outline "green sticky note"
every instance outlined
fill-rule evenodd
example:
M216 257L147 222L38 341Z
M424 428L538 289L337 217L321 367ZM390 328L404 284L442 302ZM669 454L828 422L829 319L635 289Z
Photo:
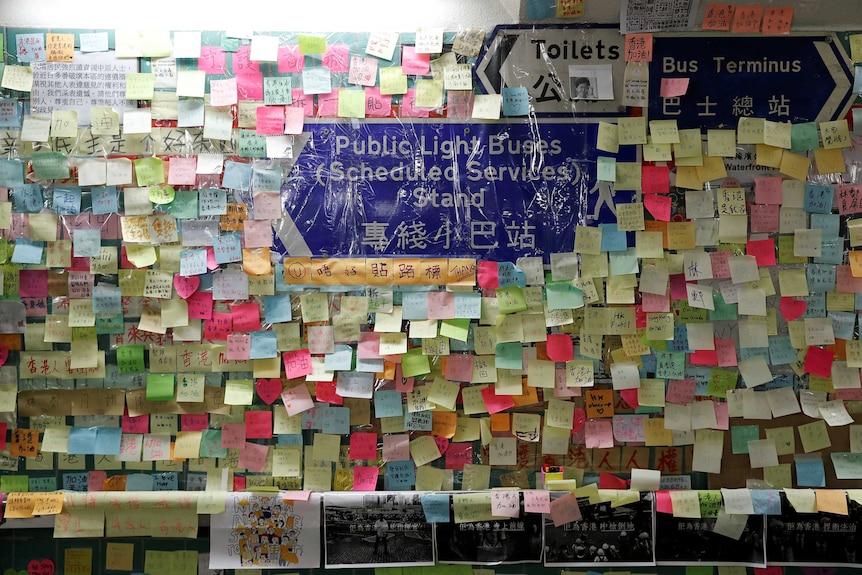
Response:
M116 347L118 371L120 373L140 373L145 371L144 358L144 345L123 345Z
M402 355L402 371L404 377L410 377L427 374L431 372L430 364L428 356L422 354L421 348L414 348Z
M174 200L166 206L166 212L178 219L194 219L198 217L198 200L199 196L197 191L174 191Z
M266 137L258 134L253 130L239 130L239 157L262 158L266 156Z
M304 55L313 54L324 54L326 51L326 40L325 36L317 35L312 35L298 34L298 41L300 54Z
M820 147L818 129L816 122L806 122L808 123L791 124L791 152L799 152L816 149Z
M147 401L172 401L174 397L175 374L171 373L167 374L147 373L146 396Z
M338 116L348 118L365 118L365 90L341 89L338 94Z
M679 300L673 303L677 313L678 323L682 324L689 323L703 323L707 321L708 315L708 310L701 308L697 308L690 306L686 300Z
M125 98L131 100L152 100L154 95L155 76L151 73L126 73L126 91Z
M707 388L707 395L713 397L722 399L726 399L728 390L736 389L739 373L726 370L714 368L710 370L710 379Z
M68 157L64 154L60 152L39 152L33 154L31 158L35 174L42 179L67 179L70 175L70 171L68 163Z
M223 458L227 456L227 449L221 447L221 430L209 429L202 431L202 438L200 448L200 457Z
M735 321L738 319L737 308L737 304L727 304L724 299L720 291L714 289L713 296L714 310L709 311L709 321L722 321L726 320Z
M546 293L548 310L571 309L579 309L584 307L584 300L583 291L572 285L571 282L551 282L546 285Z
M509 314L524 311L528 308L522 287L512 285L502 288L496 289L496 296L498 305L498 309L501 314Z
M240 38L223 37L220 43L220 47L223 51L228 52L237 52L240 44Z
M599 156L597 159L597 180L603 181L616 182L616 159L611 157Z
M721 491L699 491L698 494L700 506L701 517L706 518L716 518L723 502Z
M672 352L664 351L656 353L656 377L664 379L684 379L685 375L685 352Z
M406 94L408 87L408 82L407 75L403 74L401 65L396 67L388 67L378 68L380 91L381 95Z
M495 347L495 367L499 369L506 369L521 370L523 367L523 348L521 342L509 342L505 343L498 343Z
M23 475L5 475L0 477L0 492L8 493L13 492L29 492L29 476Z
M280 105L292 103L292 78L288 76L283 77L264 77L264 103L267 105Z
M685 575L712 575L714 568L711 566L689 565L685 568Z
M160 158L154 157L147 157L134 160L135 174L139 186L148 186L161 184L165 182L163 162Z
M745 454L749 453L748 441L756 441L760 439L760 427L757 425L731 425L732 449L732 453L737 454Z
M794 243L795 239L793 234L782 234L778 236L778 263L783 264L806 263L808 258L799 256L794 256Z
M441 322L439 335L451 338L459 341L466 342L469 335L470 318L443 319Z

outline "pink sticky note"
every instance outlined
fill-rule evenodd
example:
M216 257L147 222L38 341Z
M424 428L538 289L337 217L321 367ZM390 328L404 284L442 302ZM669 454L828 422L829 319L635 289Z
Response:
M849 265L838 265L836 268L836 293L862 293L862 278L857 278L853 276Z
M427 293L427 301L428 319L451 319L455 317L455 300L454 293L445 291L433 291Z
M243 304L233 305L231 308L233 324L233 329L236 331L248 332L261 330L260 311L260 306L256 303Z
M670 303L669 294L662 295L654 294L642 294L642 306L644 311L651 313L667 313L670 309Z
M550 502L550 515L555 526L558 527L581 519L581 513L575 495L570 493Z
M238 50L232 54L232 70L235 76L251 72L260 72L260 63L250 59L251 45L244 45L239 47Z
M717 354L715 350L695 350L689 356L689 361L694 365L700 365L717 366L718 364Z
M181 157L177 156L171 158L169 162L169 170L168 183L171 185L194 185L196 180L196 173L197 157Z
M671 274L669 277L669 282L671 293L671 299L676 300L687 300L687 290L685 286L686 282L684 274Z
M285 119L285 106L258 106L256 110L256 133L259 135L281 135L284 133Z
M327 94L318 94L318 102L317 117L336 117L338 113L338 95L340 91L340 88L332 88L331 92Z
M410 87L402 97L401 110L401 115L404 117L430 117L430 110L422 108L422 109L415 107L415 89Z
M730 367L737 366L737 359L736 348L734 339L720 339L716 338L715 341L716 353L719 367Z
M402 46L402 73L408 75L428 75L430 72L430 54L424 53L416 54L414 46Z
M122 416L122 432L128 434L145 434L149 432L149 415L134 416L136 417L129 416L127 413Z
M104 482L107 478L107 473L103 470L88 471L88 491L93 492L98 491L102 491Z
M250 355L251 338L250 334L236 333L227 335L227 359L230 360L244 361L249 359Z
M608 419L597 419L587 421L585 427L585 440L587 448L612 448L614 444L612 420Z
M384 461L406 461L410 459L409 444L409 435L405 434L396 434L392 435L383 435L383 457Z
M291 45L279 45L277 59L279 73L300 73L304 67L304 56L300 54L298 45L295 44Z
M245 220L243 224L244 231L243 244L243 248L249 248L270 247L272 244L272 225L271 220L255 219L257 220Z
M375 460L377 456L377 448L378 434L373 432L355 432L350 435L349 458L352 460Z
M667 403L671 403L679 405L687 405L693 401L697 382L693 379L684 379L682 380L669 380L665 400Z
M658 166L644 165L642 168L642 189L643 193L652 193L667 194L670 190L670 171L668 167L664 166Z
M358 466L354 468L354 472L353 491L375 491L377 487L377 483L379 474L379 468L374 466Z
M219 46L201 46L201 53L198 62L198 70L207 72L205 74L222 75L226 73L226 54Z
M834 356L834 352L828 349L821 348L816 346L809 346L806 356L804 366L804 372L826 378L831 377L831 373Z
M19 270L19 293L21 297L48 297L48 270Z
M329 68L332 73L349 73L349 46L346 44L334 44L327 45L325 54L323 55L322 62L322 66Z
M783 200L782 181L784 180L780 177L755 177L755 202L758 204L773 204L780 205Z
M689 78L661 78L660 96L663 98L668 98L682 96L686 94L689 84Z
M776 233L779 231L780 217L780 206L771 204L767 205L754 204L750 206L750 221L751 233Z
M211 319L213 307L213 296L212 292L204 292L198 291L187 298L188 308L188 317L191 319L202 319L206 320Z
M379 353L379 346L380 334L376 332L360 332L360 340L357 347L357 357L360 359L382 359L382 357Z
M649 212L656 220L663 221L670 221L671 209L671 205L672 201L670 196L659 195L655 194L645 194L643 197L644 201L644 205Z
M302 133L304 129L305 110L303 107L287 106L285 109L285 119L284 117L285 126L284 133L291 135L298 135Z
M291 379L305 376L312 373L311 357L308 348L298 350L288 351L282 354L287 379Z
M315 382L315 396L318 401L324 402L333 405L343 405L343 397L337 393L337 383L334 381L330 382Z
M574 359L574 348L572 338L566 334L548 334L546 344L548 357L555 362L566 362Z
M292 103L288 106L302 109L304 117L314 117L314 96L310 94L305 94L301 88L292 89Z
M446 94L446 116L450 118L471 118L474 98L473 92L466 90L448 90Z
M720 430L729 430L729 419L728 404L725 402L714 402L714 409L716 417L716 425L713 429Z
M243 447L246 441L246 424L232 424L224 423L221 428L221 448L238 449Z
M240 451L239 467L244 468L250 471L259 472L263 472L266 466L267 458L269 451L269 446L250 442L246 442L244 446Z
M473 459L472 444L466 443L452 443L446 451L445 460L445 465L446 469L457 470L463 470L464 464L473 464Z
M257 220L270 220L280 218L282 209L280 196L280 192L255 192L253 196L253 217Z
M523 492L524 500L524 510L528 513L550 513L550 492L546 490L527 490Z
M656 511L660 513L673 514L673 507L672 502L669 491L656 491L655 494L656 507Z
M247 439L267 439L272 438L272 432L273 424L272 411L268 410L251 410L245 412L246 432Z
M581 387L567 387L567 377L565 368L555 368L554 393L554 397L558 398L581 397Z
M638 388L630 389L619 390L620 395L624 402L631 408L635 409L639 407L638 396Z
M713 276L714 279L725 279L731 277L729 262L730 257L734 254L729 250L721 250L723 251L710 252L710 257Z
M759 267L776 266L776 257L775 242L774 238L766 238L758 240L748 240L746 246L746 254L754 256Z
M482 389L481 394L489 414L497 413L514 406L514 400L512 396L506 395L496 395L496 390L495 386L490 386Z
M238 99L237 82L237 78L231 78L220 80L210 80L210 101L212 106L221 107L236 104Z
M314 407L314 404L307 387L304 383L283 391L281 395L285 408L289 416L292 416L305 411Z
M446 365L444 373L445 378L451 381L464 382L470 382L472 378L474 356L467 354L454 354L447 357Z
M496 517L501 517L518 518L520 515L520 499L518 491L506 490L497 490L492 492L492 514Z
M264 100L263 89L263 74L259 72L246 72L241 74L237 74L237 92L238 100Z
M600 473L599 480L599 489L627 489L628 485L625 480L610 473Z

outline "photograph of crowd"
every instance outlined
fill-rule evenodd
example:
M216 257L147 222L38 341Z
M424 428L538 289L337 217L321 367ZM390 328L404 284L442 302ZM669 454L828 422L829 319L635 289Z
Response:
M764 515L750 515L740 538L737 540L714 532L716 518L680 518L667 513L656 513L656 532L663 535L656 540L655 555L657 564L684 565L698 562L707 565L740 565L762 567L766 565L765 526Z
M368 566L426 566L434 564L434 534L433 525L427 522L422 507L420 494L387 492L362 494L344 493L328 493L324 501L325 549L325 567L330 568L350 568Z
M653 500L651 494L646 494L638 502L613 508L609 502L591 505L586 497L577 499L583 519L556 527L549 515L544 520L545 549L544 560L545 566L596 566L602 563L614 563L618 565L651 565L655 564L653 542ZM553 492L552 499L565 495L561 492Z
M848 516L829 513L797 513L782 492L782 515L767 516L767 559L770 564L783 565L845 566L862 564L862 553L859 549L860 541L858 533L862 514L862 506L851 499L848 503Z

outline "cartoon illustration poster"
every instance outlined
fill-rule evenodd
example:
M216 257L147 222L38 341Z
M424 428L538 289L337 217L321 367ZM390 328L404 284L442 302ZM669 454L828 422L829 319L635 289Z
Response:
M260 569L295 568L317 568L320 563L320 494L311 494L306 502L287 499L284 493L263 493L237 492L228 494L225 513L212 516L210 569Z

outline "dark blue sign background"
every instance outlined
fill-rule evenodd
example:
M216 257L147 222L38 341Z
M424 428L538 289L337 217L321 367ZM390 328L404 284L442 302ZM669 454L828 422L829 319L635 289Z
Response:
M614 221L613 203L632 201L633 192L613 192L610 185L596 186L596 124L489 124L401 123L352 124L343 123L306 125L311 135L282 189L283 202L314 256L379 255L465 255L500 261L512 261L521 256L542 255L547 263L550 253L572 251L576 225ZM628 161L634 161L634 152L626 152ZM599 195L606 196L596 210Z
M775 121L796 123L833 120L843 116L851 97L852 73L837 39L825 40L824 35L813 36L759 37L680 37L656 38L650 68L649 119L677 119L681 128L696 128L736 127L740 116L760 117ZM688 91L676 101L665 100L660 96L661 78L690 78ZM827 103L837 86L837 92L831 102ZM817 117L825 106L827 114Z

